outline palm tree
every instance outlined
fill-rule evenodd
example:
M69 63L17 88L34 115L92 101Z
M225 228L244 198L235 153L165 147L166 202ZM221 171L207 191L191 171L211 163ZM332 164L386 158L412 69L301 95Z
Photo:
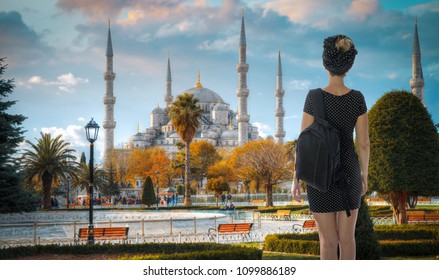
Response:
M90 195L89 191L90 173L90 169L88 164L84 163L80 163L75 167L75 172L76 176L72 179L72 187L77 188L81 190L85 189L88 196ZM103 187L107 183L105 174L106 175L104 170L95 165L94 167L93 186L94 190L98 190Z
M25 149L23 155L22 159L24 167L26 180L30 182L35 179L39 182L42 182L43 192L43 209L50 209L51 205L50 201L51 197L52 185L54 181L56 182L60 179L66 180L66 175L68 174L73 175L71 167L69 167L69 161L73 161L77 158L73 154L74 150L67 147L71 144L60 139L61 135L57 136L56 138L52 138L50 134L45 134L41 133L41 139L37 139L36 145L26 139L26 143L30 145L32 149Z
M193 94L185 93L178 96L171 106L168 113L173 127L179 135L181 140L185 145L185 182L185 193L184 206L188 206L192 205L189 189L190 189L190 180L189 176L190 172L190 145L198 129L199 123L199 118L201 117L202 109L197 106L198 99L194 98Z

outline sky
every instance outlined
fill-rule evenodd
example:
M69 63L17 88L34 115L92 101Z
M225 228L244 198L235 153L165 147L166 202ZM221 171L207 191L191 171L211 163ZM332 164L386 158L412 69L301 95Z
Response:
M242 8L245 9L249 95L248 108L251 123L259 128L261 136L273 135L275 130L275 92L278 48L282 55L286 142L299 136L304 100L309 89L326 86L328 78L321 61L323 38L337 34L345 34L353 40L358 51L355 63L345 80L348 87L363 91L369 110L384 93L395 89L411 91L410 85L414 24L417 16L425 90L425 103L434 123L439 123L439 1L353 0L195 0L188 1L166 0L42 0L36 1L14 0L0 0L0 57L6 57L8 69L2 78L14 78L16 87L10 99L19 101L8 112L26 115L23 125L26 139L35 142L42 132L62 135L80 153L84 150L88 156L88 143L85 137L84 125L93 117L102 128L104 113L105 80L103 80L106 64L105 52L109 19L110 18L116 78L114 82L115 108L115 146L120 147L136 132L139 124L141 130L150 127L150 113L157 105L164 107L168 52L171 58L172 90L174 97L195 85L200 70L202 85L218 93L233 110L237 110L237 97L238 75L236 71ZM95 154L102 160L103 132L101 128Z

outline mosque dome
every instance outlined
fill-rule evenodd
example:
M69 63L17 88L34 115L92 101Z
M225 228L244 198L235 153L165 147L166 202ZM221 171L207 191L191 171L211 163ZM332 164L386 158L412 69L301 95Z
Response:
M221 96L216 93L208 88L204 88L200 82L200 73L198 73L198 80L194 88L189 89L181 93L181 94L186 93L186 92L194 95L194 98L198 99L199 104L200 103L211 103L215 104L220 103L225 103Z
M163 114L165 113L163 109L159 107L157 107L153 109L152 113L155 114Z

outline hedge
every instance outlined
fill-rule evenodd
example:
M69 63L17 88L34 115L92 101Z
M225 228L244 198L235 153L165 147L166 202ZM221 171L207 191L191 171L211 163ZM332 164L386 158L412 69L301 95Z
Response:
M379 239L383 257L412 256L425 256L439 254L439 224L417 224L415 225L402 225L380 226L375 226L375 231ZM317 232L302 234L272 234L266 236L264 249L268 251L302 254L308 254L319 255L319 244Z
M175 253L171 254L147 255L129 256L123 256L118 259L123 260L239 260L262 260L262 250L256 249L254 248L234 247L219 251L215 251L211 250L207 251L195 252Z
M15 259L20 257L47 254L73 254L78 255L101 254L117 254L138 253L143 255L152 254L186 253L191 252L197 253L207 251L227 252L224 254L228 255L228 259L240 259L250 255L253 256L253 248L247 248L241 247L233 252L233 257L229 251L233 247L232 245L211 243L182 243L178 244L174 243L161 243L159 244L147 243L145 244L106 244L89 246L87 245L45 245L27 246L8 248L0 250L0 259ZM259 249L261 256L263 252Z
M375 226L375 231L380 241L381 240L439 240L439 224L417 224L415 225L403 225L381 226Z

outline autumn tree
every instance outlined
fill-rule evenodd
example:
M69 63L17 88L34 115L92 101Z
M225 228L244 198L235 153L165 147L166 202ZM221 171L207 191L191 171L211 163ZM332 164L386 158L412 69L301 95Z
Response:
M242 181L258 181L264 185L266 194L266 206L273 206L273 202L272 195L273 185L278 184L291 179L292 175L291 169L293 168L292 162L288 159L287 150L284 145L275 143L272 139L248 142L243 146L235 149L231 159L232 167L234 168L236 176Z
M376 191L383 197L389 200L393 209L394 216L398 224L406 223L406 205L408 196L429 195L439 195L439 140L437 131L427 110L416 96L406 91L393 91L387 93L380 98L369 111L370 156L369 175L369 185L371 189Z
M220 157L216 150L215 146L209 142L202 140L204 141L199 141L191 143L191 158L190 162L191 168L194 172L192 173L193 177L198 181L202 181L207 174L209 167L211 166L220 159Z
M228 161L223 160L216 163L209 167L207 174L207 182L206 189L209 191L213 191L215 195L216 199L216 206L218 206L218 199L221 194L226 191L230 190L229 186L229 182L235 181L233 170Z
M137 178L146 178L148 175L155 179L158 179L159 185L163 187L168 187L172 185L172 180L175 176L173 169L172 171L171 161L167 152L161 148L155 147L146 149L140 148L133 149L131 153L127 156L126 165L126 175L125 173L126 180L134 184Z

